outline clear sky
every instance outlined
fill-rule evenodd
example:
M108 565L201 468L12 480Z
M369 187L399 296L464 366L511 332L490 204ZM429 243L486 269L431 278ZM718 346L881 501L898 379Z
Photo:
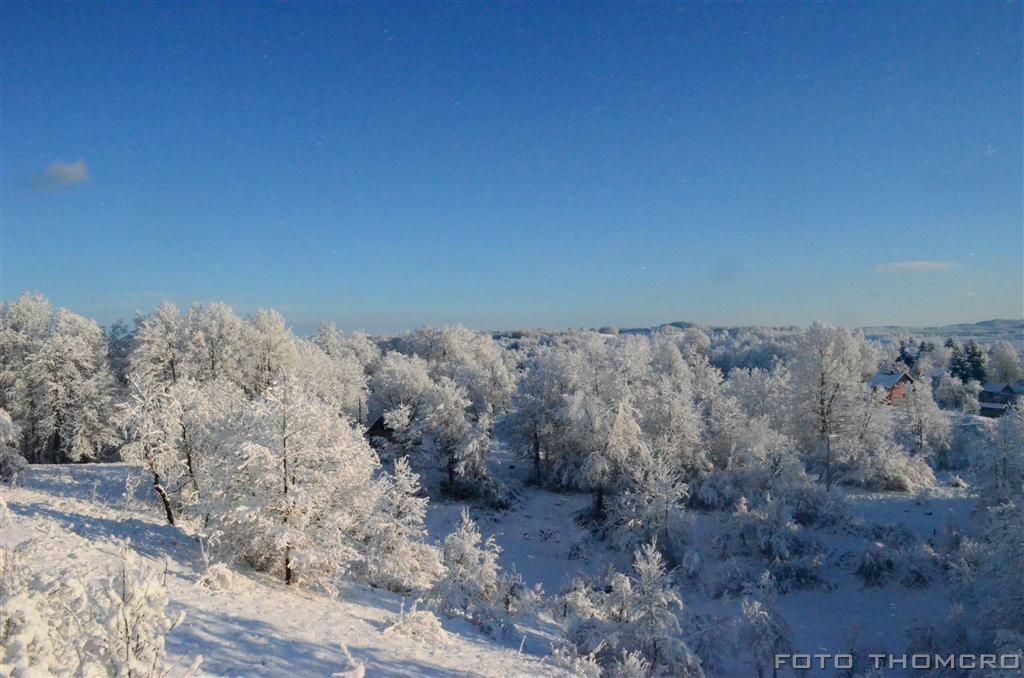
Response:
M376 332L460 322L479 329L653 324L677 319L716 324L804 324L818 318L851 325L891 323L919 325L1022 316L1022 288L1022 3L611 4L29 3L2 2L2 180L2 298L30 289L102 323L151 309L162 297L186 307L191 301L225 300L241 313L274 306L301 329L323 319Z

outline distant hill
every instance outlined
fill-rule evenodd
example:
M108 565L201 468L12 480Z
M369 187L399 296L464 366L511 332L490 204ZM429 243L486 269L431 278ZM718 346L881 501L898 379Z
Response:
M994 319L972 323L966 323L919 328L893 325L865 327L861 328L867 337L881 341L888 341L897 336L906 335L917 337L951 337L958 340L973 339L983 343L990 343L1003 340L1010 341L1018 345L1024 344L1024 319Z

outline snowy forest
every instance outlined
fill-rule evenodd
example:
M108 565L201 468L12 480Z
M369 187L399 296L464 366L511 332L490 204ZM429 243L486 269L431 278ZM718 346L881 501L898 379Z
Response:
M1018 385L1024 376L1019 345L900 336L885 344L828 323L786 329L665 326L642 332L594 331L480 333L456 326L377 338L324 324L311 336L297 336L280 313L263 310L242 318L223 303L196 304L184 312L165 301L147 315L106 327L29 293L0 306L1 673L5 675L373 675L792 676L776 655L823 652L852 654L856 665L813 675L888 676L867 659L872 652L940 657L969 653L1022 658L1024 639L1024 408L1011 402L1001 417L978 417L983 384ZM900 397L869 384L879 373L908 375ZM935 669L925 675L1009 675L999 667Z

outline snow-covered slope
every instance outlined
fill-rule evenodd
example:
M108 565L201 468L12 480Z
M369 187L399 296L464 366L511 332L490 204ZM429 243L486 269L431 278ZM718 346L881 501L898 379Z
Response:
M215 592L197 584L205 569L200 547L186 528L167 526L159 511L148 502L145 484L132 489L133 467L121 464L33 466L14 488L1 488L13 522L1 537L7 547L32 538L41 538L42 548L33 550L21 564L27 568L44 570L71 560L101 571L117 562L119 540L130 540L130 547L162 568L166 562L170 613L186 612L186 622L167 637L170 663L200 654L204 657L200 674L224 676L328 676L350 668L343 644L371 676L517 676L564 675L562 671L528 652L518 653L519 639L509 639L507 648L457 620L444 620L449 642L428 644L384 633L389 616L402 610L401 597L354 584L342 589L336 599L289 588L259 573L242 572L231 591ZM533 649L546 654L543 640L533 637Z
M71 561L102 571L117 562L119 541L130 540L130 547L162 569L166 563L171 615L184 610L187 620L167 638L171 663L202 654L205 675L330 676L351 667L345 648L370 676L522 676L567 675L547 657L561 630L544 610L528 621L519 620L512 635L493 639L461 620L443 619L448 643L423 643L384 632L393 616L413 601L359 584L344 585L336 598L285 587L280 581L252 571L239 570L231 591L213 591L198 584L207 566L189 527L168 527L136 468L122 464L32 466L15 488L1 488L14 524L1 535L6 547L35 537L44 547L31 552L23 566L43 570ZM778 609L791 627L796 652L847 652L854 644L860 652L905 652L908 645L904 631L915 621L944 619L950 610L950 591L940 576L925 588L908 588L895 581L867 589L854 573L858 559L873 542L872 531L888 526L908 536L904 539L921 544L939 535L948 523L970 533L972 498L943 478L937 488L921 494L851 492L837 487L846 497L850 523L815 531L814 536L826 545L828 582L824 588L786 593L779 598ZM472 511L484 534L494 534L502 549L501 566L515 567L529 584L541 583L549 596L557 593L577 573L598 574L610 564L625 569L631 554L619 552L576 523L575 516L589 505L589 495L551 492L520 486L526 471L502 450L495 457L493 471L520 488L520 502L510 512ZM689 611L713 620L724 636L732 636L739 613L739 600L713 597L702 587L681 577L681 592ZM442 539L457 522L463 503L432 501L426 522L433 539ZM721 657L710 676L747 676L754 670L742 648ZM696 514L692 545L709 559L714 557L700 536L708 516Z

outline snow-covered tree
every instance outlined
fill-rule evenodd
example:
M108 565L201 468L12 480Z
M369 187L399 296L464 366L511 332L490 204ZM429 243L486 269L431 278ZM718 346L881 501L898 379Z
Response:
M410 355L418 355L429 362L432 376L436 379L447 377L464 389L469 399L474 417L496 415L507 407L515 386L514 376L510 368L503 350L489 335L473 332L461 326L440 329L425 327L403 338L401 343L402 351Z
M207 305L195 304L189 309L182 324L182 372L199 383L220 380L242 385L243 381L243 370L245 325L229 306L221 302L214 302Z
M632 592L630 630L635 634L639 647L653 667L663 666L675 675L701 675L700 662L690 651L681 637L681 629L677 615L683 606L682 600L675 591L664 565L663 559L655 544L651 543L636 551L633 565L634 573Z
M429 589L442 571L439 553L436 548L426 543L424 523L428 502L427 498L420 496L419 478L404 457L395 461L394 473L383 477L384 486L377 505L372 512L366 530L368 534L365 559L366 576L371 583L398 592Z
M27 467L27 462L16 449L17 442L20 434L17 426L5 410L0 409L0 482L13 482L22 471Z
M605 503L607 495L617 489L624 477L623 472L629 462L640 456L649 456L650 452L638 422L639 412L633 405L627 391L623 400L617 402L608 422L600 425L594 431L593 444L580 469L580 483L593 492L595 497L594 514L599 520L604 520L606 508ZM588 411L583 415L590 419L594 414ZM605 420L609 419L609 415L601 413Z
M939 409L932 394L932 390L926 379L912 383L906 391L905 397L897 402L903 425L912 453L917 454L935 455L941 463L950 445L950 426L948 416Z
M878 350L868 343L861 335L825 324L815 323L799 338L795 355L790 365L791 381L791 404L794 426L793 436L809 451L820 451L826 487L835 480L831 450L835 440L857 435L858 411L867 391L866 381L875 370L879 362Z
M958 377L946 373L941 378L934 394L935 399L945 408L956 410L966 413L977 413L979 409L979 396L982 387L978 381L969 381L965 383Z
M502 423L512 449L531 463L533 470L533 483L540 484L547 480L550 469L550 451L557 443L560 410L562 406L564 389L559 380L559 352L549 349L543 349L530 359L525 368L525 373L518 380L516 392L513 397L512 411Z
M998 383L1014 383L1024 378L1024 368L1021 361L1021 356L1017 349L1010 341L1000 341L993 344L989 349L987 364L987 380Z
M784 618L776 612L772 603L746 597L742 603L742 623L740 635L741 641L747 648L750 653L759 678L775 678L778 674L775 661L775 656L792 654L793 648L792 633Z
M981 446L976 451L974 462L977 494L987 504L997 505L1002 502L1021 501L1024 496L1024 404L1019 403L1009 407L992 429L989 444Z
M213 528L222 531L221 547L235 557L243 558L258 568L280 574L286 583L318 586L331 589L333 578L359 556L359 538L380 493L373 476L379 461L358 430L329 405L310 395L294 377L280 371L259 397L229 417L228 443L221 447L226 458L211 470L213 477L202 501Z
M127 401L123 406L121 421L127 443L121 448L121 456L124 461L141 465L151 477L154 491L160 500L169 524L175 525L175 510L172 496L184 482L189 470L179 452L177 432L182 415L180 405L165 387L155 382L132 375L129 380L131 390Z
M33 461L42 461L47 453L51 461L74 461L97 457L105 447L115 442L112 398L114 382L106 360L107 350L104 335L96 323L62 309L54 315L50 332L24 367L17 394L20 403L23 446Z
M246 320L243 333L245 348L245 354L243 360L243 387L251 397L258 397L274 383L282 370L287 371L294 369L297 358L295 338L282 315L274 310L260 310Z
M624 653L638 653L657 675L669 675L695 678L704 676L701 663L684 641L679 616L684 604L672 585L660 553L654 544L648 544L635 552L632 575L611 571L602 583L595 585L577 584L564 599L565 613L570 616L567 637L572 649L570 653L579 656L590 656L603 666L610 667L620 662Z
M711 464L705 439L706 431L693 391L691 370L685 363L672 370L651 376L649 387L641 390L641 409L644 413L642 425L652 454L665 462L685 479L695 477L709 470Z
M430 593L430 598L438 609L447 614L459 614L477 624L487 623L494 613L500 585L500 567L497 560L501 550L492 537L483 538L475 522L471 519L467 510L463 509L460 522L457 528L445 538L442 550L443 574Z
M368 392L366 375L352 353L347 351L333 355L327 354L314 343L303 340L296 340L295 349L297 360L292 370L296 377L302 380L320 398L334 407L338 413L361 425L366 424Z
M491 442L486 431L487 421L472 422L468 416L469 399L464 389L448 377L443 377L425 396L421 407L422 417L416 424L418 435L425 448L434 452L445 471L449 490L458 494L472 488L456 489L457 483L464 486L466 481L472 482L486 477L485 459Z
M137 328L135 334L135 347L130 358L130 371L139 379L159 385L163 387L168 387L182 377L182 364L184 351L182 326L178 310L172 303L164 301L149 315L137 321Z
M426 361L416 356L409 357L393 351L384 354L374 371L371 382L370 420L374 420L389 411L402 407L409 407L409 420L423 415L419 410L427 394L433 390L434 384Z
M752 368L735 368L729 372L728 377L723 386L725 393L736 398L746 413L753 417L769 417L777 429L782 429L784 423L783 414L786 410L789 385L789 369L783 364L776 364L772 369Z
M337 359L351 360L357 363L364 372L369 372L381 355L381 349L372 338L363 332L353 332L348 338L332 323L321 323L312 339L313 343L327 354Z
M637 544L655 541L661 544L668 554L672 554L675 544L673 528L688 497L688 488L671 464L651 454L642 454L632 459L625 472L626 476L621 491L612 499L609 512L609 522L619 543L629 549Z
M7 410L15 421L24 419L23 410L31 410L31 405L15 392L26 377L25 370L32 356L38 352L50 331L52 310L48 301L41 295L27 292L12 303L0 303L0 408Z

